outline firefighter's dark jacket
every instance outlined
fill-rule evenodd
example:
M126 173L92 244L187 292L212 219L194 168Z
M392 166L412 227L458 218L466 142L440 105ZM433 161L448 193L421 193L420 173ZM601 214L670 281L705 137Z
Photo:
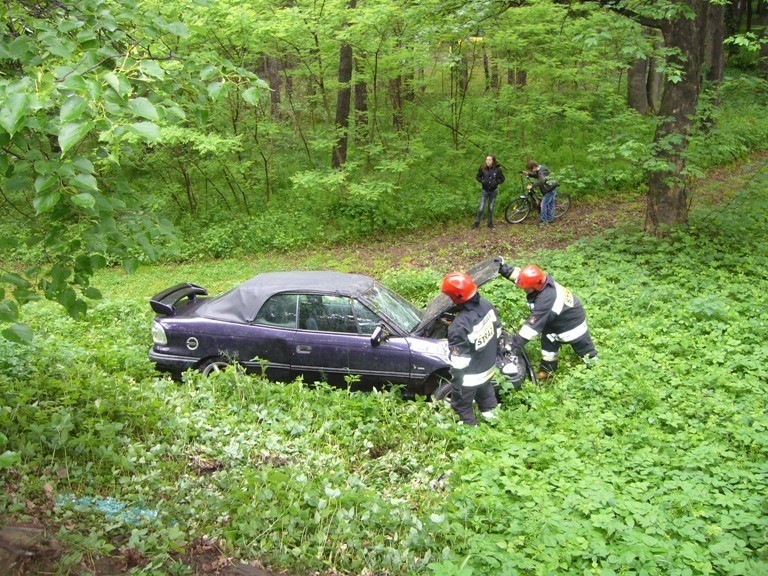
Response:
M472 299L462 305L455 318L448 328L448 340L452 370L455 378L462 378L461 385L470 387L482 385L492 377L494 372L498 346L498 339L501 334L502 326L495 309L490 302L476 294Z
M522 347L530 340L540 335L553 341L572 342L587 332L586 314L579 298L568 289L555 282L551 276L547 276L545 284L541 290L527 294L527 301L531 311L529 318L524 322L519 331L515 336L512 343L512 347Z

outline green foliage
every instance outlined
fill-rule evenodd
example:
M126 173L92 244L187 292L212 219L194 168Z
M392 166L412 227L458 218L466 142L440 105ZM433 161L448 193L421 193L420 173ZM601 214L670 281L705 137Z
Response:
M588 370L568 351L556 378L542 386L504 392L497 422L472 429L458 426L449 407L420 401L403 402L397 391L363 394L300 382L275 385L232 368L207 379L189 371L181 384L154 375L146 356L151 315L145 295L191 276L214 291L224 290L252 273L281 263L231 261L140 270L134 277L115 270L100 272L105 295L85 321L76 322L45 300L24 307L24 318L39 334L30 347L0 340L0 471L13 467L14 477L4 475L0 503L6 514L24 515L29 501L72 529L59 535L73 573L82 554L98 557L124 542L149 560L139 575L178 569L171 555L204 535L237 557L296 572L463 575L476 574L760 574L767 568L764 522L768 484L768 418L765 412L768 314L758 305L766 288L767 244L762 230L768 207L762 191L768 181L765 163L741 166L743 189L719 189L717 182L702 182L702 193L724 197L714 208L694 208L689 228L664 241L617 229L562 251L541 253L536 260L583 299L602 362ZM51 494L110 498L157 512L138 524L61 504L46 508ZM381 278L414 301L425 302L437 292L440 271L404 265ZM522 293L500 278L481 289L497 305L506 323L516 325L528 313Z
M3 160L0 164L0 187L10 215L21 220L7 220L3 223L21 245L36 246L34 260L39 266L27 268L14 279L4 273L2 284L14 287L3 302L23 304L34 295L42 295L64 306L73 317L82 317L93 294L88 282L96 268L95 261L116 260L131 268L136 250L151 259L157 256L151 239L168 234L159 219L147 210L147 201L129 184L120 162L151 151L152 146L162 141L164 126L179 126L206 107L205 93L214 101L209 80L225 79L231 84L248 86L255 75L225 62L213 68L204 57L189 59L183 66L171 52L188 34L186 26L141 9L135 1L84 0L70 3L12 3L3 5L3 20L8 23L0 36L0 139ZM3 332L17 341L26 339L22 327ZM178 93L184 85L185 98Z

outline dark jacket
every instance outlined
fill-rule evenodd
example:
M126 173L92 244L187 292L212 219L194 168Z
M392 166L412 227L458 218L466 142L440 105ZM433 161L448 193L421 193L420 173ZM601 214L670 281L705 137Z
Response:
M494 373L498 347L498 339L501 334L502 326L495 309L489 301L477 295L463 305L448 328L448 340L452 370L455 378L463 378L462 386L479 386L490 380Z
M492 192L497 189L499 185L503 183L505 179L500 166L488 168L485 164L479 168L476 178L481 185L483 189L489 192Z
M553 341L572 342L587 332L586 314L579 298L568 289L555 282L548 274L544 287L527 295L528 304L531 310L531 314L515 336L512 347L522 347L530 340L540 335Z
M534 172L527 172L527 177L529 178L536 179L536 182L532 184L532 188L539 188L543 194L550 192L559 186L559 182L554 177L547 166L540 165L538 170Z

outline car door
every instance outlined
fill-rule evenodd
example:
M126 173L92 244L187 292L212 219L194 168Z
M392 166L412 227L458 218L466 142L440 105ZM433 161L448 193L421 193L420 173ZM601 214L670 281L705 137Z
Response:
M371 345L370 335L381 319L356 300L344 296L307 294L299 296L298 328L294 337L291 368L295 375L303 377L306 382L326 382L335 386L347 386L347 377L354 375L360 376L358 388L368 388L389 383L408 383L410 376L410 351L406 338L394 337L376 346Z
M266 366L266 374L269 379L280 381L288 381L294 378L291 369L292 347L297 325L297 294L276 294L269 298L263 305L250 325L241 345L243 351L240 361L252 371L259 372L260 366Z

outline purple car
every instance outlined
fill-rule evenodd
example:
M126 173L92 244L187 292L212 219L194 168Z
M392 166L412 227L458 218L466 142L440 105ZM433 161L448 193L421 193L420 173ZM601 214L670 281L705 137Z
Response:
M152 327L153 345L148 354L159 370L178 378L185 370L196 369L207 375L235 362L251 373L263 374L271 380L288 381L301 377L307 382L325 382L337 386L355 385L360 388L402 385L404 396L435 395L450 379L445 317L449 317L453 304L447 296L439 294L423 311L369 276L328 271L293 271L260 274L218 297L207 297L207 291L198 285L187 283L176 285L154 296L150 303L157 316ZM488 259L468 271L479 285L498 275L498 259Z

